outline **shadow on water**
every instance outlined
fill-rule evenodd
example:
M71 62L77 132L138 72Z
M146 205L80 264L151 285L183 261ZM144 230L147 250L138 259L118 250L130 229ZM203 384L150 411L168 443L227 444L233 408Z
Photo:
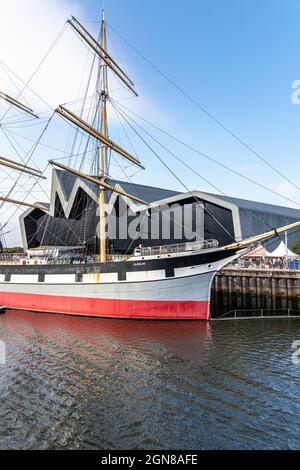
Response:
M250 320L208 323L204 322L191 322L108 320L77 318L21 312L10 312L0 319L0 339L6 343L7 363L0 367L0 448L55 448L165 449L300 448L300 409L299 392L300 366L293 365L291 343L300 338L300 320Z

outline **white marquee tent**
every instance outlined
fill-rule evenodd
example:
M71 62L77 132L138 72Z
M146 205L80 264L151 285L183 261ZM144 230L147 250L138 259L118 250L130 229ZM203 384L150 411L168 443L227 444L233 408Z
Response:
M267 253L266 257L277 258L285 258L286 256L289 258L300 258L300 256L295 253L288 248L286 246L283 240L280 244L274 251Z

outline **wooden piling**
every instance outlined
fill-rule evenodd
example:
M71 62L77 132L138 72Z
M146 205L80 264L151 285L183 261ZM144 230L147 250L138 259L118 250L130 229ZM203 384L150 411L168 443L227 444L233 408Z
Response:
M287 311L300 310L300 271L273 270L232 269L226 268L216 276L212 288L212 311L221 314L230 310L253 309L269 309L267 310L283 309Z

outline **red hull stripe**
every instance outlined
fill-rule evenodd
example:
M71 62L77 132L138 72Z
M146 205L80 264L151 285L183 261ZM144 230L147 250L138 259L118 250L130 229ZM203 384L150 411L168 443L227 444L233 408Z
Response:
M162 301L105 299L59 296L2 292L0 295L0 304L12 309L26 310L42 312L76 315L99 317L122 318L159 319L208 319L209 315L209 301Z

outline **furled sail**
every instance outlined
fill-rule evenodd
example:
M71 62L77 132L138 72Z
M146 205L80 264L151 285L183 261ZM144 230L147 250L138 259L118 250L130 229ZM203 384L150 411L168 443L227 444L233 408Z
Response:
M68 22L71 26L89 46L106 64L123 83L129 88L131 92L138 96L133 83L127 75L117 63L107 52L91 34L87 31L75 17L72 17Z
M0 156L0 166L4 166L30 175L41 179L46 179L46 177L42 176L41 172L40 171L35 169L19 163L4 157Z
M7 102L8 103L12 106L30 115L35 118L39 119L39 118L34 112L32 109L22 103L8 95L7 94L0 91L0 98Z
M28 202L12 199L4 196L0 196L0 200L6 202L18 205L23 205L21 206L29 207L42 210L43 211L48 212L51 210L48 208L39 204L28 203Z
M92 126L82 119L63 106L58 107L55 112L83 130L88 133L99 141L119 154L128 160L132 163L138 166L142 169L144 169L144 167L139 160L138 160L133 156L121 147L115 143L110 139L104 136Z

